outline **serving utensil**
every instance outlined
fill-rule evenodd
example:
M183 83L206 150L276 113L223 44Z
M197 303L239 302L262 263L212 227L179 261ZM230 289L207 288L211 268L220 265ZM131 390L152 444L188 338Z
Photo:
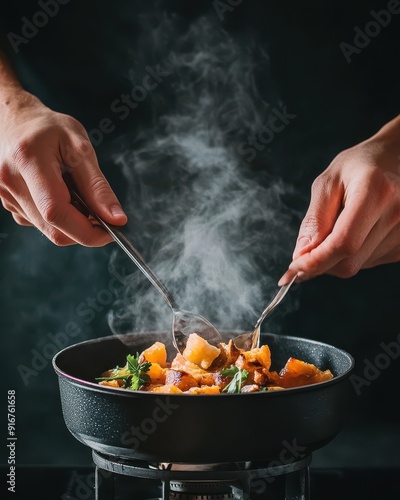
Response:
M172 324L172 335L174 347L182 354L186 346L187 339L191 333L196 333L212 345L216 346L224 340L218 331L207 319L200 315L184 310L180 309L173 296L166 286L156 275L151 269L138 251L133 245L117 227L107 223L90 209L78 192L70 176L64 174L64 178L70 191L72 201L78 209L87 216L91 215L111 236L114 240L137 266L153 285L161 294L171 309L173 315Z
M249 350L260 346L260 331L261 325L263 321L280 303L286 295L293 283L295 282L297 275L295 275L290 282L285 285L281 286L276 294L264 310L255 325L253 331L241 335L235 338L234 342L237 347L242 349Z

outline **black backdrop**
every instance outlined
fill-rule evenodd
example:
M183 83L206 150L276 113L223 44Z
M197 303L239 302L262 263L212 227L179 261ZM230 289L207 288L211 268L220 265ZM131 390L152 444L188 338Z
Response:
M257 82L264 99L277 95L296 118L248 168L257 173L267 170L269 176L278 176L295 187L297 195L285 201L296 210L287 232L293 236L306 209L311 182L329 163L337 153L369 136L399 112L399 40L400 14L392 14L390 21L347 61L341 47L342 41L354 45L355 28L363 30L373 18L371 12L396 7L395 2L362 1L338 2L269 2L244 0L240 2L119 2L112 6L109 2L79 2L71 0L16 53L9 51L25 87L36 94L50 107L75 116L90 130L97 127L102 118L109 116L110 101L131 87L125 69L156 65L160 53L151 49L151 38L143 46L144 34L155 16L177 14L182 31L200 16L210 17L218 30L225 29L239 45L260 47L268 56L270 65L270 87L264 88L261 73ZM69 343L108 334L107 311L112 304L106 301L88 325L77 312L78 305L110 285L108 267L113 249L112 244L99 250L80 247L57 248L35 229L18 227L6 211L0 212L2 351L2 405L8 388L17 392L18 460L22 464L85 464L90 462L90 452L77 442L64 427L59 403L57 381L50 362L37 355L70 327ZM347 281L325 276L294 287L284 306L264 328L327 342L348 350L357 359L357 373L365 379L374 378L362 390L348 425L334 441L314 456L315 465L399 465L400 425L394 406L399 368L396 358L377 370L366 372L366 367L382 360L383 345L396 344L400 330L398 282L400 277L400 265L393 264L362 272ZM157 89L159 100L148 99L95 148L103 170L123 203L127 195L123 172L110 160L110 152L118 150L120 138L152 125L154 118L174 103L172 86ZM41 8L36 2L20 2L13 6L1 6L4 34L21 32L22 16L30 19ZM276 281L285 269L281 266L269 271ZM286 243L283 262L287 262L287 249L293 247L294 240ZM0 419L5 429L5 409Z

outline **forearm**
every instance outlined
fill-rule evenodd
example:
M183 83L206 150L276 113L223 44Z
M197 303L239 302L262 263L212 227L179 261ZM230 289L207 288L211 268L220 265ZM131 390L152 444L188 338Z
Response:
M35 96L24 90L15 71L12 66L6 54L0 49L0 121L8 122L9 113L14 113L33 104L39 103L40 102Z
M371 139L378 138L383 140L385 146L399 146L400 140L400 114L394 118L383 126Z
M5 121L7 124L9 113L17 112L26 107L40 102L35 96L24 90L15 71L12 66L6 54L0 48L0 121Z

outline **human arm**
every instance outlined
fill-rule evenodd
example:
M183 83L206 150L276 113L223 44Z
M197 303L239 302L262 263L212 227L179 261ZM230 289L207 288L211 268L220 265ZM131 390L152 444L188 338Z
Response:
M16 222L21 225L36 227L55 244L62 246L76 244L87 246L103 246L111 241L111 237L98 225L94 225L71 204L71 197L62 177L63 169L69 171L82 196L93 211L109 223L117 225L124 225L127 219L118 200L101 171L95 153L85 129L80 122L68 115L56 112L45 106L39 99L23 89L5 54L0 51L0 197L4 208L10 211Z
M286 284L297 272L299 281L309 279L322 274L328 274L343 278L353 277L359 270L400 261L400 114L381 128L378 132L368 139L340 153L322 174L316 178L312 186L309 208L301 224L292 262L288 270L279 281L280 285Z

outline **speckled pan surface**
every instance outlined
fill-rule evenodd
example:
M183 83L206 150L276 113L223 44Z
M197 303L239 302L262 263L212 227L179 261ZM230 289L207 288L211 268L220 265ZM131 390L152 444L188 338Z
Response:
M270 345L273 368L279 370L291 356L313 363L322 369L331 369L335 377L329 381L309 386L268 393L205 395L165 395L130 391L99 386L94 380L101 372L118 364L123 365L127 354L139 352L158 340L166 343L172 357L174 353L167 333L150 332L107 337L86 341L63 349L53 358L53 366L58 376L62 408L66 426L75 438L91 448L103 453L124 458L140 460L195 463L272 460L288 463L323 446L336 436L346 422L355 398L355 393L351 383L354 360L349 353L330 345L297 337L263 334L261 343ZM242 333L236 331L234 335L225 333L226 338Z

